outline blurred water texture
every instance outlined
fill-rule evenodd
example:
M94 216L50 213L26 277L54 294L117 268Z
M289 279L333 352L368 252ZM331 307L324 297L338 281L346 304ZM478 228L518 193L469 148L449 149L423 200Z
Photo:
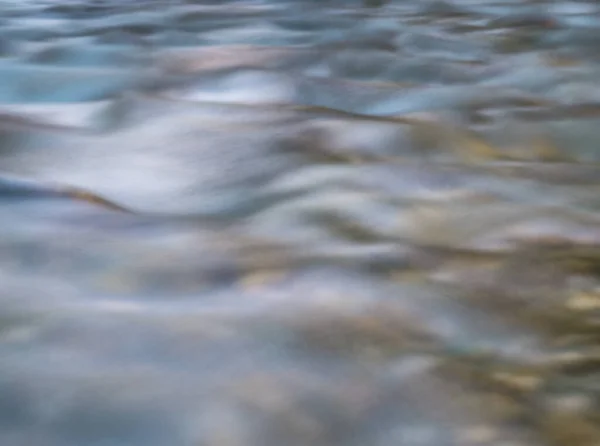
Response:
M591 446L600 444L600 5L594 1L509 0L299 1L28 1L0 1L0 446L476 446Z

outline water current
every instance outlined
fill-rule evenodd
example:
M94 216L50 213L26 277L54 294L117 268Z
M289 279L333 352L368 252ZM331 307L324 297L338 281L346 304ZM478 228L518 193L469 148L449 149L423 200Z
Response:
M597 446L600 442L600 7L596 1L508 0L445 0L33 1L0 0L0 446Z

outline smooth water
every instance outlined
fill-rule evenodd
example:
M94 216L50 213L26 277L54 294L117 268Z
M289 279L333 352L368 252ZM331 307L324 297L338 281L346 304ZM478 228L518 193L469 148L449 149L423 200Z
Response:
M0 1L0 446L592 446L600 444L600 8L595 1L508 0L300 1Z

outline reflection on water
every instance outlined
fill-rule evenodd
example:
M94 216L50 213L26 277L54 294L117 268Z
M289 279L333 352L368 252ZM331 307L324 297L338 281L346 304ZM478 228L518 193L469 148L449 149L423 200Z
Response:
M600 444L598 312L600 308L600 94L599 73L600 9L595 1L472 0L392 1L32 1L0 1L0 444L8 446L186 446L357 445L390 446L590 446Z

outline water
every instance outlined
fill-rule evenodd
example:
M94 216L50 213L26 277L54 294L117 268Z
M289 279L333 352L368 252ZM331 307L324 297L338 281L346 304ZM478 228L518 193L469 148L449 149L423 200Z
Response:
M0 444L8 446L266 446L277 445L470 446L589 446L599 444L600 170L599 6L594 1L291 1L31 2L0 1Z

